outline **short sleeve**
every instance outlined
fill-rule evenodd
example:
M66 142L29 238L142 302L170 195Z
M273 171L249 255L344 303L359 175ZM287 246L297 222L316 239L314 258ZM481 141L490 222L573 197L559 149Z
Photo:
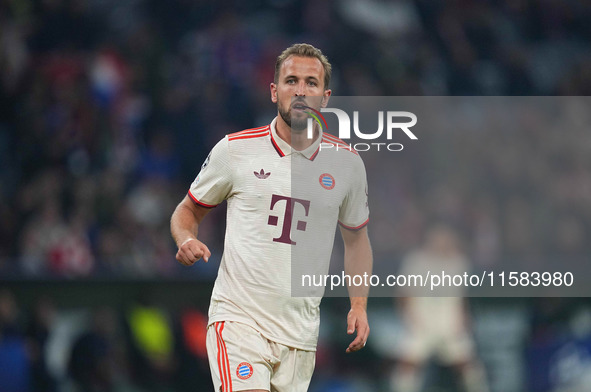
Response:
M339 215L339 221L340 225L348 229L356 230L361 228L367 224L369 220L368 191L367 181L365 168L363 162L360 157L356 156L353 166L352 174L349 190L340 208Z
M204 162L199 173L191 185L188 194L194 202L202 206L211 208L216 206L229 197L232 189L232 172L227 138L224 138L214 146Z

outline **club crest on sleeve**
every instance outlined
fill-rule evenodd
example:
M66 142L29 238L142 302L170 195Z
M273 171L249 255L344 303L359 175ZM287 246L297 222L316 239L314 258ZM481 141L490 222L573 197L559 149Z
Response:
M211 152L210 152L203 163L201 167L201 170L204 170L207 166L209 163L211 155Z
M335 184L335 180L333 176L327 173L325 173L320 175L319 180L320 185L325 189L330 190L334 188Z
M251 377L253 373L253 369L251 365L247 362L242 362L237 366L236 373L238 378L243 380L247 379Z

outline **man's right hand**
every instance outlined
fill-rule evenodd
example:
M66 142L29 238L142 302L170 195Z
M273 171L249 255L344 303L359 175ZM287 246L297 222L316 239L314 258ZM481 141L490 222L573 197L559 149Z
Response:
M208 262L211 253L206 245L200 241L194 238L189 238L182 243L179 247L176 257L177 261L186 266L190 266L203 257L204 261Z

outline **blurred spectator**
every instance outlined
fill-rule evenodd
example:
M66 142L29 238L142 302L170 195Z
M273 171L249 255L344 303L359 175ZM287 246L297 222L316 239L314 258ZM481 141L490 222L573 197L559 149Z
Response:
M187 392L194 391L197 384L204 390L210 390L214 388L211 379L206 349L207 313L194 308L186 308L180 313L178 322L177 357L179 362L178 367L178 374L175 378L180 391Z
M180 269L165 266L174 262L172 243L153 243L163 234L163 224L154 224L169 207L161 193L177 194L196 171L214 142L229 131L255 126L268 119L272 109L265 86L274 74L266 59L289 41L306 40L324 47L335 66L334 85L346 95L437 95L460 94L495 95L586 94L591 77L587 71L590 28L584 23L591 10L588 3L571 3L559 8L552 2L462 2L461 13L456 2L404 1L384 2L363 0L317 4L313 2L265 1L247 5L234 1L217 3L176 1L164 7L152 1L95 2L63 1L7 2L0 13L0 68L2 72L0 131L0 178L9 186L1 190L0 233L0 270L20 270L26 275L67 277L175 275ZM403 218L395 229L397 241L381 240L385 254L400 256L417 242L414 234L430 213L450 215L475 233L474 257L485 266L529 249L535 243L555 244L555 250L566 249L550 232L526 228L540 204L518 208L527 198L522 189L538 190L550 207L544 222L561 221L560 231L587 237L591 213L585 206L591 176L587 150L572 140L536 135L535 149L530 149L527 137L485 131L476 137L450 133L446 142L463 147L454 152L466 162L479 162L479 167L463 173L444 172L453 182L426 185L413 177L449 159L442 151L421 155L400 154L396 182L371 194L378 199L395 192L401 204L391 213ZM434 194L447 201L431 212ZM519 157L531 151L531 163L520 166ZM552 208L578 197L570 209ZM479 206L469 203L473 190L478 191ZM584 121L584 113L573 113L570 117ZM223 224L215 223L215 232L223 232ZM525 128L536 129L535 119ZM578 224L568 217L581 216ZM572 184L581 191L569 192Z
M35 303L26 328L29 350L31 357L31 375L32 391L36 391L57 392L57 382L54 377L50 374L47 362L47 343L56 314L56 310L53 301L49 298L39 298Z
M528 373L528 389L534 392L541 391L564 392L585 391L589 390L589 382L591 375L591 309L587 301L574 298L546 298L543 302L539 300L534 301L533 307L535 311L533 315L532 326L532 332L526 353Z
M51 270L50 261L52 255L52 251L55 251L67 234L67 227L63 220L60 206L58 200L54 199L47 199L42 207L42 210L37 218L29 222L25 227L21 248L22 260L25 271L33 275L49 274Z
M90 329L77 338L73 345L68 365L68 373L72 380L74 386L73 390L83 392L108 392L120 390L125 381L126 374L125 369L126 364L121 356L121 342L118 337L117 318L113 311L107 307L95 311Z
M0 390L8 392L29 392L31 386L30 378L31 368L25 340L21 334L18 322L19 312L14 296L5 289L0 292Z

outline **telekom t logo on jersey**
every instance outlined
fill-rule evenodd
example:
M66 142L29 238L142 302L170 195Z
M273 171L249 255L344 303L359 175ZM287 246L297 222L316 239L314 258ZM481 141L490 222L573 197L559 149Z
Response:
M279 242L292 245L297 243L291 239L291 228L294 215L295 206L298 204L304 207L304 216L308 216L310 204L310 200L306 200L272 194L270 209L274 210L275 205L279 202L285 201L286 204L281 235L277 238L273 238L273 242ZM268 224L272 226L277 226L280 218L271 214L268 219ZM307 223L301 220L297 221L296 230L305 231Z

